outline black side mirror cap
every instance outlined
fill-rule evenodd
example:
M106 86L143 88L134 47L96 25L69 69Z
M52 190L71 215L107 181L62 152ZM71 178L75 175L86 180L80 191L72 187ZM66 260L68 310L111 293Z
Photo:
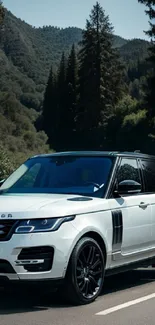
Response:
M137 194L141 192L142 190L142 185L139 183L135 181L131 180L125 180L121 182L120 182L117 187L117 193L121 195L124 194Z

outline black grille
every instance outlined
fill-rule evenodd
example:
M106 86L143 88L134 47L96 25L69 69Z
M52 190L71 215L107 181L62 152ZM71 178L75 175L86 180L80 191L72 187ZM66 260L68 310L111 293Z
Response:
M23 248L21 252L18 257L19 260L37 259L43 259L51 257L52 254L53 256L53 250L55 250L51 247L45 246L40 246L42 247L37 247Z
M15 273L15 271L9 262L5 260L0 260L0 273L7 274L7 273L10 274Z
M0 241L4 241L9 240L14 230L15 224L18 222L15 220L0 220Z
M25 270L29 271L30 272L43 272L50 271L52 267L54 254L54 247L42 246L40 247L36 247L26 248L22 249L22 250L18 257L18 260L22 261L27 260L44 260L44 262L39 264L28 264L24 265Z

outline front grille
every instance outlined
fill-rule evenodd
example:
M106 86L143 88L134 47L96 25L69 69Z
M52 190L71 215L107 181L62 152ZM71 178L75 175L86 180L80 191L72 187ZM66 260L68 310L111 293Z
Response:
M23 248L21 252L18 257L18 261L23 261L40 260L44 260L44 262L43 263L35 264L27 264L23 265L24 269L28 271L29 272L46 272L51 270L53 262L54 252L54 247L42 246L40 247L35 247L27 248Z
M0 241L4 241L9 240L13 232L15 225L18 222L15 220L0 220Z
M0 258L0 273L7 274L7 273L10 274L15 273L15 271L9 262L5 260L1 260Z

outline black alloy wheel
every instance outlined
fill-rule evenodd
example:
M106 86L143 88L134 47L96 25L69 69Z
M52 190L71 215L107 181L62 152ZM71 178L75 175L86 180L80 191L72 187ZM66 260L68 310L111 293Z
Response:
M99 245L94 239L85 237L80 240L75 247L71 256L66 278L67 289L67 295L70 301L77 304L87 304L92 302L98 297L101 292L103 286L104 278L104 256L102 251Z

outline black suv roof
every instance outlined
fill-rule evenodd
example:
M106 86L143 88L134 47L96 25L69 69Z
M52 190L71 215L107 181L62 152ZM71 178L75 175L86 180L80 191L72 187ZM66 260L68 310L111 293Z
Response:
M45 157L62 156L98 156L110 156L117 157L119 156L137 158L148 158L155 159L155 156L146 154L144 154L138 151L132 152L128 152L110 151L67 151L65 152L60 152L47 154L43 154L35 156L32 158L39 157Z

